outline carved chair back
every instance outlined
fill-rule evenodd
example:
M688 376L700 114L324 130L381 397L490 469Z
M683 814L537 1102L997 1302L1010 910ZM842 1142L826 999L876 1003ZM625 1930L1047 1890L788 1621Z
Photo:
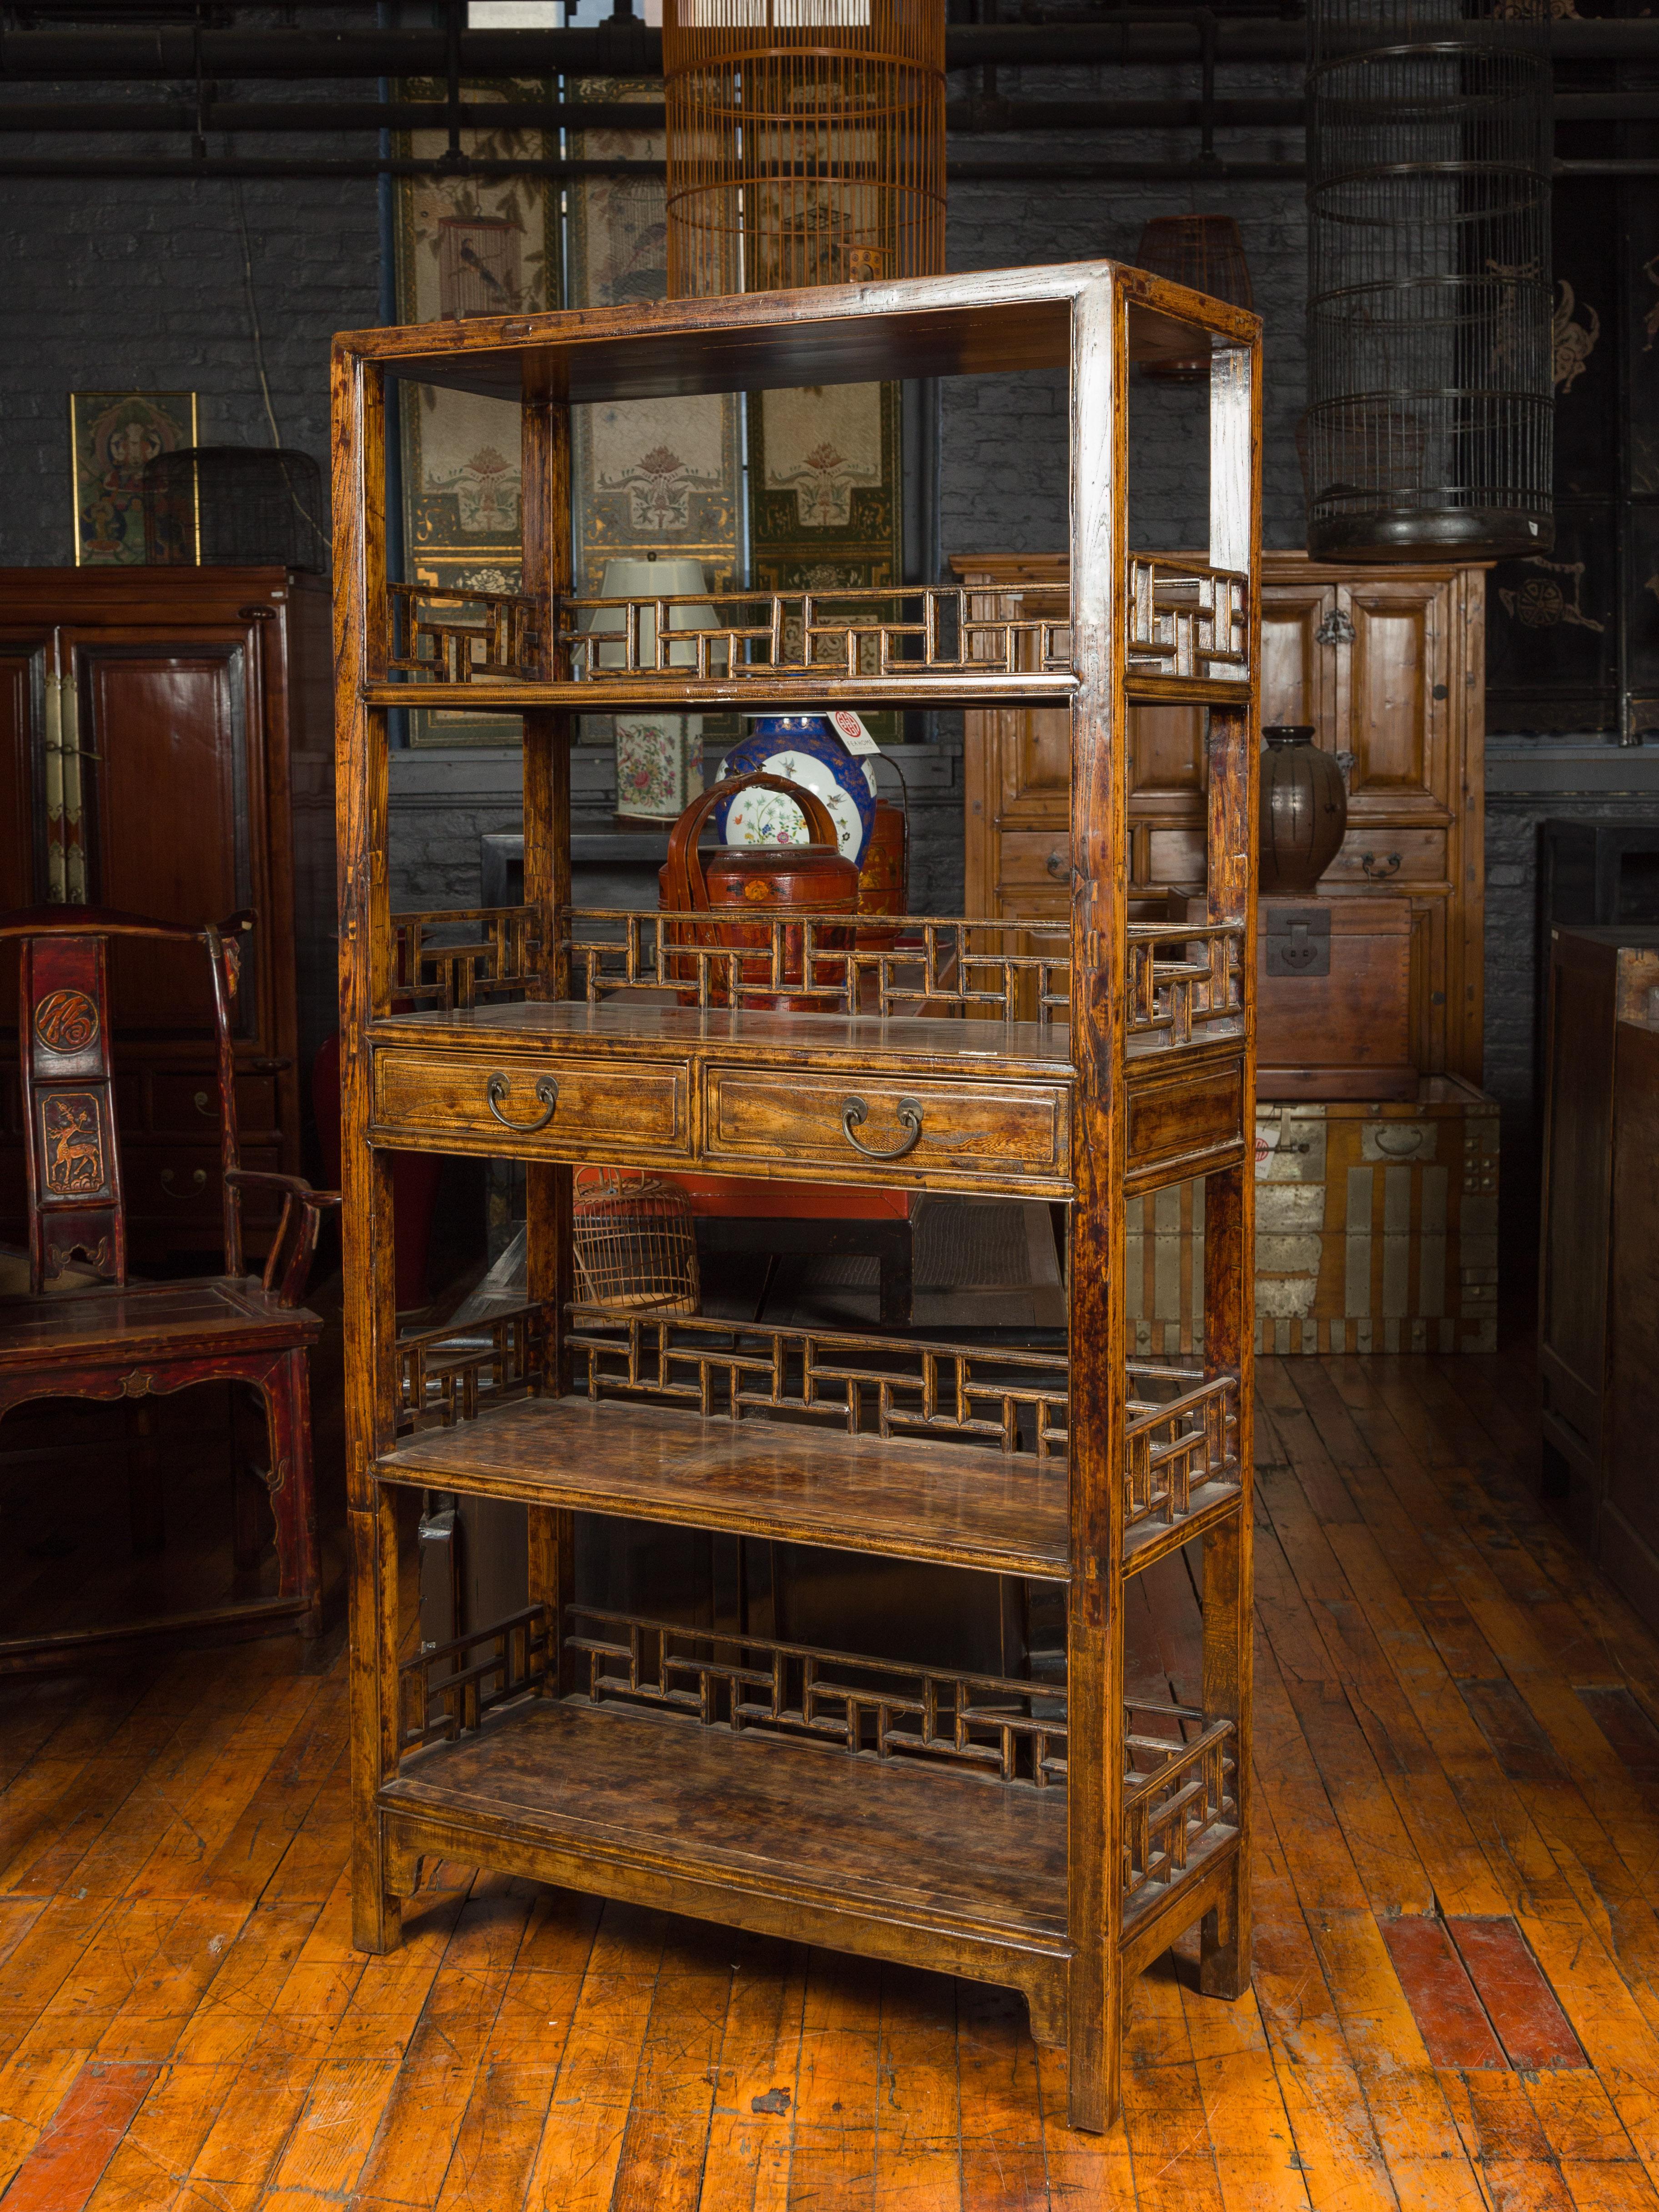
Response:
M20 951L20 1060L27 1178L31 1291L37 1295L56 1282L70 1261L79 1261L101 1283L124 1287L127 1280L125 1216L116 1124L108 983L108 945L112 938L202 943L210 963L220 1109L225 1273L243 1273L240 1158L231 1029L244 934L254 925L250 913L193 929L102 908L64 905L0 913L0 940L17 939Z

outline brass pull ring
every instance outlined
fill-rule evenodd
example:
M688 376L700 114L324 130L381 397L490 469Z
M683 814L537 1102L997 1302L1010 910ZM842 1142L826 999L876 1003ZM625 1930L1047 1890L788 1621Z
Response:
M524 1123L514 1122L501 1109L502 1103L507 1098L510 1090L509 1079L504 1073L497 1072L489 1077L486 1091L487 1102L491 1114L501 1125L517 1134L525 1135L537 1133L547 1127L553 1117L557 1104L557 1083L551 1076L540 1077L535 1086L535 1096L543 1103L544 1110L535 1120Z
M1376 854L1370 853L1362 855L1362 870L1367 879L1373 881L1387 880L1399 874L1402 863L1402 856L1397 853L1388 854L1385 866L1379 868L1376 864Z
M176 1188L174 1179L175 1170L169 1167L161 1170L160 1182L165 1194L174 1200L186 1200L202 1192L206 1187L207 1176L204 1170L198 1167L191 1172L188 1188Z
M868 1109L866 1102L855 1094L844 1100L842 1118L843 1132L854 1148L866 1158L885 1162L899 1160L908 1155L920 1141L922 1133L922 1107L914 1097L903 1097L897 1102L896 1118L906 1133L896 1146L887 1151L873 1147L861 1141L854 1132L867 1120Z
M1058 848L1049 854L1045 863L1046 871L1052 878L1059 882L1070 875L1070 869L1066 858Z

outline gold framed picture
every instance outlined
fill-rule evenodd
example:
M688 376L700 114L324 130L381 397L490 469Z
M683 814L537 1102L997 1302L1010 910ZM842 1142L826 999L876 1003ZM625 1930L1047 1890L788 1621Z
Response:
M141 486L144 464L161 453L194 446L198 443L198 397L194 392L80 392L70 394L76 565L144 565L147 553Z

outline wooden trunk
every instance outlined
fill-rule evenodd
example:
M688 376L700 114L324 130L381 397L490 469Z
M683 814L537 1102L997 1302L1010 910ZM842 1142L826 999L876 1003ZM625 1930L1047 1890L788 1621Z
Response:
M335 1022L331 714L328 585L321 579L278 569L0 569L0 910L69 899L193 925L251 907L258 917L235 1036L244 1165L300 1172L303 1067ZM111 988L118 1018L115 1097L127 1176L130 1246L137 1260L218 1249L222 1220L211 1008L195 948L115 946ZM15 1108L15 972L0 962L0 1242L21 1242L24 1216L23 1158Z
M1659 1118L1659 929L1624 927L1552 930L1546 1073L1539 1350L1546 1486L1599 1562L1652 1624L1659 1625L1659 1516L1653 1472L1659 1460L1655 1352L1659 1344L1659 1216L1656 1214L1655 1149Z
M1352 757L1345 843L1318 886L1322 900L1405 896L1411 915L1409 1063L1423 1073L1449 1073L1479 1085L1483 1065L1484 740L1484 569L1479 566L1336 569L1291 551L1262 555L1262 722L1313 725L1325 750ZM994 707L964 714L967 904L970 915L1042 916L1065 910L1071 865L1066 716L1048 707ZM1139 886L1197 886L1203 881L1206 767L1201 713L1184 702L1157 702L1131 708L1127 767L1131 880ZM1030 613L1065 604L1069 564L1065 555L962 555L951 562L983 609L1017 605ZM1265 1000L1258 1017L1261 1067L1290 1063Z
M1258 1351L1269 1354L1490 1352L1496 1350L1499 1118L1497 1103L1452 1078L1424 1078L1410 1101L1261 1104L1256 1112L1255 1313ZM1194 1182L1131 1203L1128 1228L1129 1346L1135 1353L1171 1357L1201 1349L1204 1186Z
M1411 907L1406 898L1274 898L1260 901L1257 943L1258 1099L1416 1099L1419 1076L1411 1060L1410 1006Z

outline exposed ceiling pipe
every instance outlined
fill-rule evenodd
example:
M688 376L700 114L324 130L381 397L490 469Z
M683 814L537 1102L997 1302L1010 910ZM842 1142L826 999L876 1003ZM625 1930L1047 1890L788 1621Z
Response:
M0 29L0 77L17 82L209 80L398 78L444 76L450 53L443 31L303 27L283 32L173 25L101 25L85 30ZM963 26L946 33L949 68L1182 63L1201 58L1203 9L1126 15L1113 22L1074 26ZM639 78L661 75L660 33L629 19L567 31L467 30L459 38L461 70L468 80L588 75ZM1659 59L1659 19L1563 21L1552 25L1552 51L1559 59ZM1280 19L1215 18L1216 57L1220 63L1302 60L1304 27Z
M441 161L373 158L313 161L242 155L198 160L179 157L11 157L0 153L0 177L15 179L211 180L217 179L337 179L393 175L430 178L453 174ZM1011 158L950 166L955 185L1015 181L1227 184L1300 182L1306 169L1302 162L1108 161L1054 155ZM465 173L484 179L536 174L562 181L592 176L661 176L659 162L548 161L478 162ZM1553 166L1556 178L1659 176L1659 159L1557 160Z
M447 130L450 113L445 103L320 100L147 102L107 98L78 102L0 99L0 131L265 134ZM947 125L957 138L1085 131L1092 133L1200 127L1206 118L1199 99L1059 101L978 99L947 108ZM459 120L465 130L662 130L665 111L651 104L462 103ZM1553 102L1556 122L1659 120L1659 89L1601 93L1558 93ZM1210 112L1214 127L1261 130L1301 127L1304 106L1298 99L1218 99Z

